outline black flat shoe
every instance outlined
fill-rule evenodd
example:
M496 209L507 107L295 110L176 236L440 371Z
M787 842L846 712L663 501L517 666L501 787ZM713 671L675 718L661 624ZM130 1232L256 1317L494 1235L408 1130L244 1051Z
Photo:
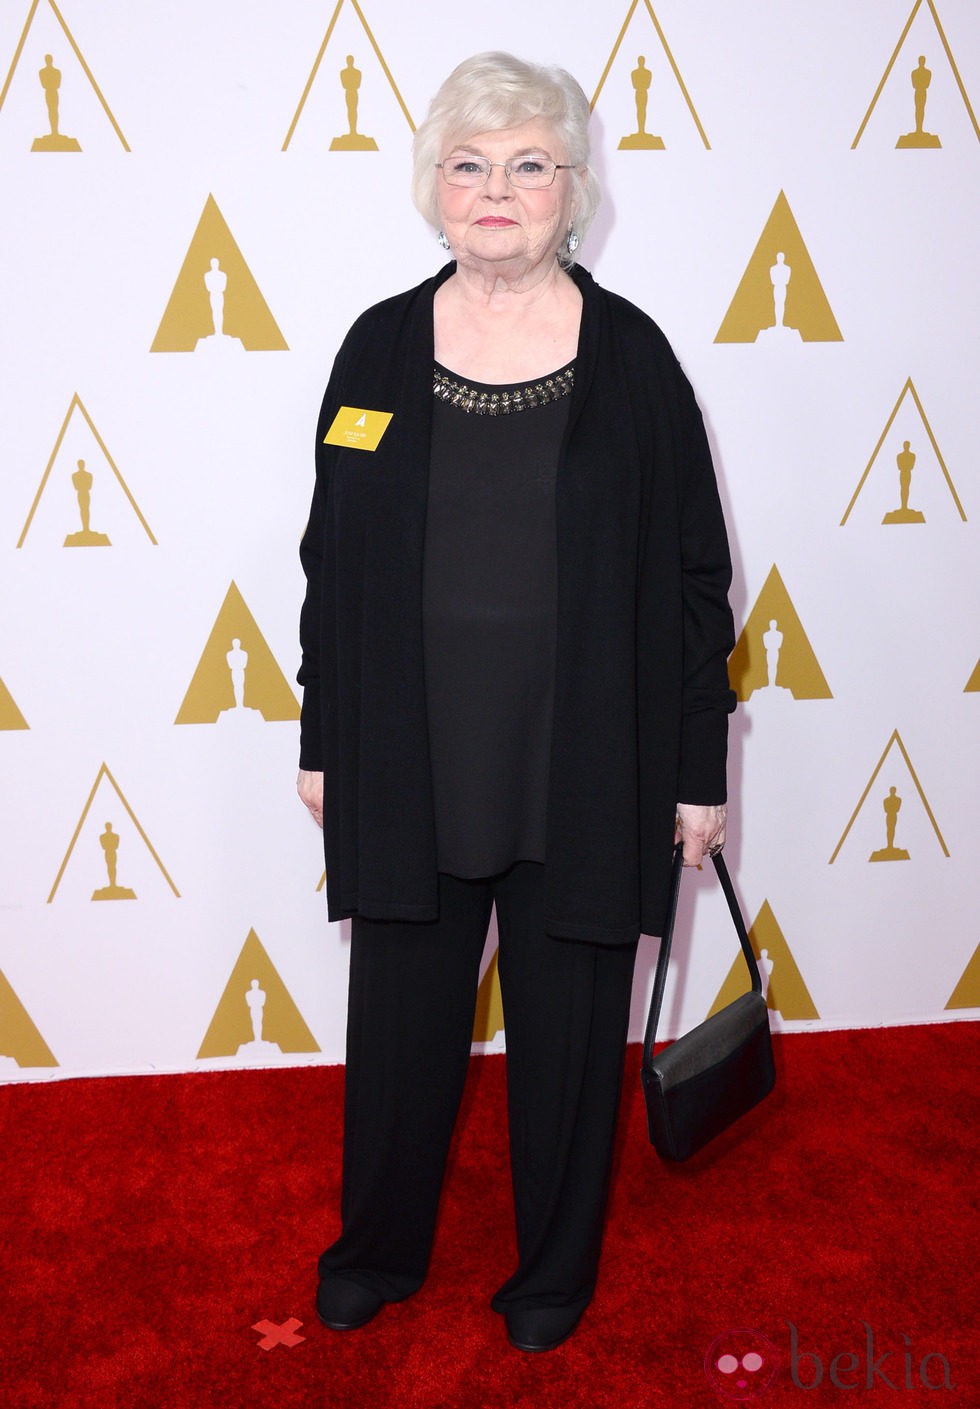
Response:
M578 1325L585 1308L550 1307L533 1307L529 1308L516 1308L505 1312L505 1321L509 1340L514 1347L525 1352L544 1352L554 1349L570 1337Z
M382 1297L353 1281L337 1276L328 1276L320 1280L316 1298L316 1308L319 1319L325 1326L338 1331L354 1330L366 1324L376 1316L386 1303Z

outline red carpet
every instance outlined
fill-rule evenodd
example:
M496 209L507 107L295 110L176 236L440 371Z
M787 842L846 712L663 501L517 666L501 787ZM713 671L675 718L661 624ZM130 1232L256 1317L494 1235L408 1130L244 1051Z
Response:
M319 1326L311 1307L316 1256L336 1230L342 1069L316 1068L12 1085L0 1089L0 1133L4 1162L0 1403L4 1409L374 1409L607 1409L679 1409L754 1401L767 1405L980 1405L976 1204L976 1096L980 1023L777 1037L778 1091L740 1124L684 1167L661 1164L647 1143L635 1048L631 1048L618 1159L600 1288L576 1335L555 1353L533 1357L512 1350L486 1301L513 1264L501 1057L473 1060L430 1276L423 1290L358 1332L340 1336ZM707 1379L704 1354L718 1336L716 1388ZM729 1370L754 1348L763 1361Z

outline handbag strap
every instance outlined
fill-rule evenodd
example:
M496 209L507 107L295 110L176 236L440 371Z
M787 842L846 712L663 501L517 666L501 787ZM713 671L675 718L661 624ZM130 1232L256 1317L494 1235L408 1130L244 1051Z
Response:
M653 1050L665 991L671 944L683 871L683 843L675 845L671 874L666 923L660 944L651 1000L644 1037L642 1062L644 1067L648 1067L653 1057ZM755 955L752 949L730 877L722 856L719 852L711 858L728 905L731 916L750 975L752 992L762 994L762 984Z

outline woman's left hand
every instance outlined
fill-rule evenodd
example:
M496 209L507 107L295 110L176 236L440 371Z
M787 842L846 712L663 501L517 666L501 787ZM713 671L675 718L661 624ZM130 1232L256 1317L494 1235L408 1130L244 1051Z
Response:
M301 799L321 829L323 828L324 780L324 775L322 771L312 771L300 769L297 780L297 790Z
M725 805L699 805L679 803L676 808L675 843L683 841L683 861L685 866L699 866L705 857L710 857L722 850L726 839L727 809Z

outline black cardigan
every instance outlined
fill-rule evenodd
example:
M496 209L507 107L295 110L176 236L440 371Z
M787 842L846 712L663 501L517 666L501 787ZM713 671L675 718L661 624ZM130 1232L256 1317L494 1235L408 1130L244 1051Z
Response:
M662 931L677 802L723 803L728 714L736 704L727 679L727 657L735 642L727 595L731 572L728 545L706 437L693 393L662 333L647 315L576 268L571 273L584 298L575 380L557 478L558 612L555 707L547 825L546 919L555 937L615 944ZM316 437L316 485L301 554L308 585L301 620L301 768L324 772L324 838L329 916L433 920L437 914L437 873L424 689L421 592L432 398L434 290L455 270L451 263L434 278L363 313L339 350L323 402ZM322 443L341 406L394 413L374 452Z

